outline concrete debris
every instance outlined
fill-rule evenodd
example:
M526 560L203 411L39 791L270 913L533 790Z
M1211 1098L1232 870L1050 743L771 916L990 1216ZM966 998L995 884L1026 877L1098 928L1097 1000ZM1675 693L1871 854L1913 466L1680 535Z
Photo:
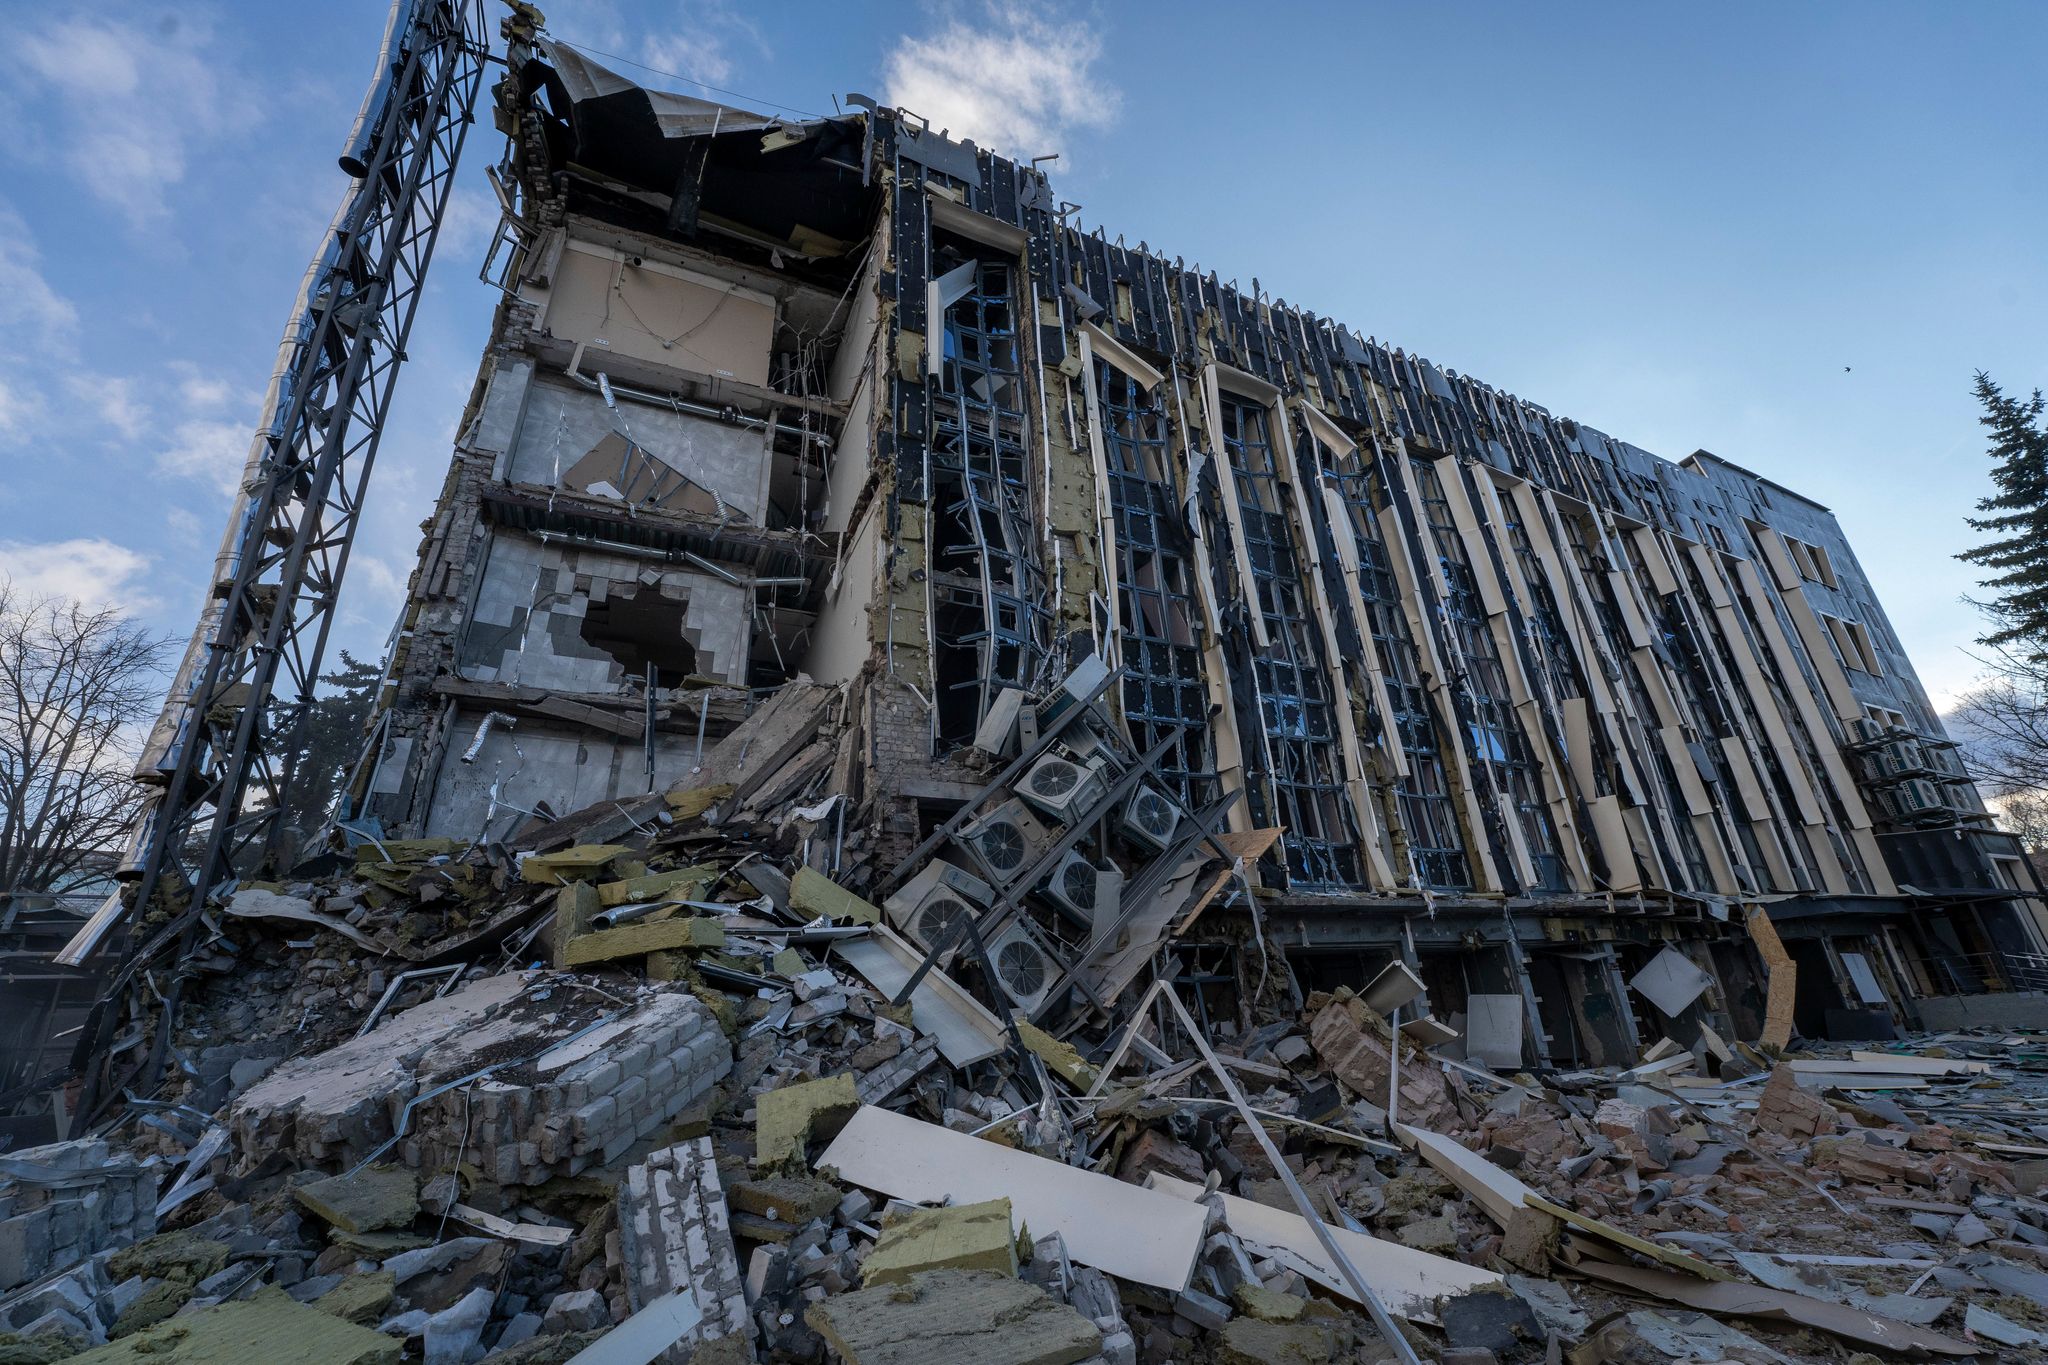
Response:
M1100 710L1021 690L1016 719L954 810L980 818L902 831L893 862L836 863L817 787L783 770L828 771L847 732L836 689L802 685L763 702L743 741L669 792L531 821L500 844L381 840L319 878L241 889L216 970L200 976L173 1043L193 1064L103 1135L0 1155L0 1334L0 1358L193 1362L233 1358L234 1342L290 1340L295 1360L823 1364L1239 1362L1637 1360L1834 1361L1833 1346L1942 1353L2033 1350L2048 1284L2048 1049L2029 1033L1946 1035L1913 1051L1765 1050L1712 1030L1679 962L1635 978L1641 1019L1584 1013L1608 1060L1572 1071L1529 1061L1522 995L1472 990L1435 1005L1464 1028L1410 1032L1444 984L1405 960L1301 976L1257 929L1207 904L1272 832L1158 848L1117 834L1069 862L1055 831L1115 824L1112 775L1139 765ZM1200 984L1201 1014L1153 1016L1129 988L1092 999L1088 930L1043 878L1060 868L1146 912L1110 934L1125 970ZM1100 808L1070 826L1034 756L1071 710L1059 755ZM1000 824L1049 870L1028 888L1008 881ZM1762 1344L1735 1326L1754 1318L1811 1330Z

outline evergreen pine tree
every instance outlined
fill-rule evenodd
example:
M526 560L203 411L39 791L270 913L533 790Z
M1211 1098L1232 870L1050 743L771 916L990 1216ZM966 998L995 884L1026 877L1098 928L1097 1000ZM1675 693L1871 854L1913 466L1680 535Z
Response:
M1977 509L1986 516L1967 518L1972 529L1998 537L1956 556L1994 574L1981 581L1991 597L1977 604L1987 611L1995 628L1978 640L1984 646L2009 651L2032 662L2048 661L2048 425L2041 420L2047 404L2038 388L2025 400L2009 397L1981 370L1975 375L1975 393L1984 410L1978 421L1991 432L1990 457L1998 463L1992 474L1997 493L1978 502Z

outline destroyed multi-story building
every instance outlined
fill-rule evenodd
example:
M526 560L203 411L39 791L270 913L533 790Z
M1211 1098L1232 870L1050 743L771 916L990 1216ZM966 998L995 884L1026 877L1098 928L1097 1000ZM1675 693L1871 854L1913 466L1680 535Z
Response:
M1797 1027L1809 1036L1918 1019L1920 999L2011 985L2042 946L2039 887L2012 837L1993 828L1836 518L1823 506L1704 449L1673 462L1302 309L1082 225L1042 171L853 96L842 117L781 120L642 87L561 44L543 44L496 92L511 151L494 176L507 210L487 272L504 295L400 622L352 827L388 835L500 839L531 818L674 787L766 692L800 677L838 689L816 861L846 885L873 888L1032 739L1042 699L1099 685L1148 771L1087 847L1090 872L1114 877L1110 847L1184 820L1231 835L1243 871L1217 924L1253 917L1305 987L1357 980L1398 954L1426 981L1434 1013L1540 1061L1626 1064L1643 1043L1626 979L1675 946L1739 1036L1756 1036L1766 1007L1763 964L1785 953L1798 967ZM1061 807L1039 800L1014 825L1025 842L1047 838ZM1047 754L1084 788L1099 771L1080 744ZM1182 979L1202 980L1203 949L1180 944Z

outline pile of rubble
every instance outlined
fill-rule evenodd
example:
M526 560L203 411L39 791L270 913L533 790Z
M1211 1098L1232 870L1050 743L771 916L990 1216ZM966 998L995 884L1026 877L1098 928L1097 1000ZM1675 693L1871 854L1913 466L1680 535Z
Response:
M172 1045L179 1075L156 1094L133 1094L97 1135L0 1156L0 1361L564 1362L1193 1362L1839 1361L1955 1355L2048 1359L2048 1097L2027 1038L1955 1036L1915 1053L1793 1054L1704 1035L1691 1048L1663 1039L1630 1071L1501 1074L1438 1050L1448 1030L1420 1014L1421 983L1401 964L1334 994L1295 991L1278 945L1251 939L1235 1017L1195 1020L1171 985L1204 906L1244 894L1239 869L1272 839L1210 836L1214 812L1177 810L1185 838L1103 837L1101 814L1142 790L1143 761L1104 735L1060 750L1078 767L1107 743L1081 836L1034 853L1030 886L1077 848L1095 889L1136 888L1093 933L1064 936L1059 905L1022 906L974 849L993 821L1051 820L1017 795L1019 773L1068 722L1012 707L1010 732L986 737L983 794L888 875L860 867L835 829L826 708L804 688L770 700L680 790L531 823L505 845L362 838L347 863L308 880L240 886L214 919ZM1004 943L1040 950L1083 1005L1064 1011L1006 977Z

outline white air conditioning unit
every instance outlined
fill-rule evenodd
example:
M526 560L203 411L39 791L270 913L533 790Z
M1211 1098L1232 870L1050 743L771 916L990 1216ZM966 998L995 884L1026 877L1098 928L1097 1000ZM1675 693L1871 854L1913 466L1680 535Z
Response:
M1178 803L1156 788L1141 784L1124 805L1120 823L1123 834L1140 844L1161 852L1169 846L1181 817Z
M1050 817L1068 824L1076 823L1099 798L1106 782L1101 759L1083 763L1058 754L1051 754L1039 760L1015 787L1016 794Z
M988 945L989 960L997 979L996 984L1018 1009L1028 1014L1036 1010L1046 999L1059 970L1056 960L1033 940L1021 925L1013 925Z
M906 934L928 952L945 946L956 953L966 940L954 941L951 936L960 920L973 918L979 911L972 903L940 889L928 897L906 924L901 926Z
M993 889L973 874L937 858L885 900L882 908L892 925L929 951L943 942L953 919L963 912L976 916L994 896Z
M1075 925L1090 932L1090 941L1094 941L1094 931L1102 922L1102 900L1106 889L1110 895L1110 919L1116 919L1116 892L1122 888L1123 874L1114 868L1099 868L1070 848L1050 877L1037 887L1039 894L1059 907L1059 912Z
M998 885L1006 885L1024 872L1041 854L1051 839L1050 833L1021 801L1013 799L1003 803L968 826L956 837L973 855L987 876Z

